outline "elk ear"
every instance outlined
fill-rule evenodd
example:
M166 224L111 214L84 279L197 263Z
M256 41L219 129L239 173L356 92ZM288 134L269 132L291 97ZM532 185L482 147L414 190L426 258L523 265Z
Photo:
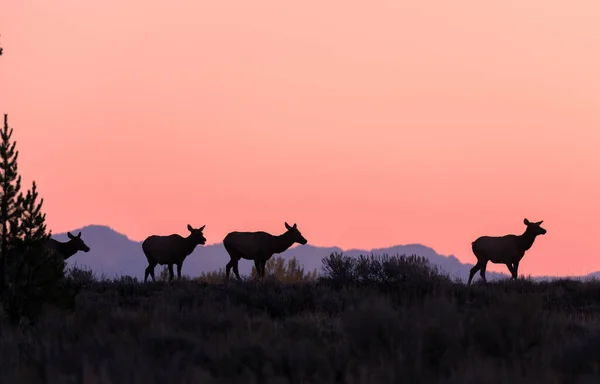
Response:
M81 232L79 232L77 236L79 238L81 238Z
M530 223L529 220L525 218L524 220L524 224L527 225L531 224Z
M286 229L291 230L292 229L286 221L285 224Z
M537 224L537 225L541 225L543 223L543 219L541 222L540 220Z
M199 227L199 231L202 231L205 227L205 225L200 228Z
M67 236L71 239L75 238L74 237L70 232L67 232Z
M191 233L193 231L193 227L192 229L191 224L190 226L188 223L187 228Z
M296 229L297 227L296 223L294 223L293 228Z

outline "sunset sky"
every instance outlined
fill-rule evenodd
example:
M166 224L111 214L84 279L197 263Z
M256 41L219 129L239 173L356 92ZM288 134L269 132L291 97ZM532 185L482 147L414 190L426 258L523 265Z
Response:
M442 254L455 254L462 262L475 262L469 244L479 236L524 232L523 219L543 220L548 233L538 239L521 264L519 273L538 275L582 274L600 270L600 152L600 0L525 0L437 0L314 0L292 1L270 0L124 0L80 1L4 0L0 6L0 113L7 113L19 151L19 168L27 188L34 178L42 195L49 228L56 233L91 224L106 224L138 241L151 234L188 233L185 225L204 226L208 243L217 243L231 230L264 230L277 234L285 230L283 222L296 223L311 245L366 249L421 242ZM488 270L506 272L506 266L488 266Z

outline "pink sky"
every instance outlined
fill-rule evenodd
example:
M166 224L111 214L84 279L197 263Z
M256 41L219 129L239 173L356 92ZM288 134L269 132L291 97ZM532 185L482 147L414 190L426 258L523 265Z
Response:
M296 224L312 245L370 248L420 242L443 254L454 254L463 262L474 262L469 243L479 236L523 232L523 218L543 221L548 234L538 239L521 264L521 274L571 275L600 270L600 241L596 238L600 208L600 155L592 152L600 146L600 4L598 0L441 1L419 0L327 0L283 1L279 0L81 1L4 0L0 6L0 44L5 51L0 60L0 113L8 113L20 153L19 167L27 187L35 178L44 202L49 227L56 233L91 224L106 224L138 241L151 234L187 233L185 225L204 226L208 243L219 242L231 230L263 230L281 234L284 220ZM506 270L505 266L489 266L489 270Z

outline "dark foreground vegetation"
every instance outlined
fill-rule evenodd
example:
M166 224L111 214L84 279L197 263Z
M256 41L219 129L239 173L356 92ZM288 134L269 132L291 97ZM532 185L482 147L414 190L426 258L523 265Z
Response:
M85 272L71 270L70 279L81 287L73 312L46 307L36 324L12 327L3 318L0 339L0 372L5 383L348 383L593 383L600 379L600 283L563 280L550 283L535 283L525 279L467 286L442 275L418 257L350 259L337 254L324 259L323 277L315 280L313 274L304 274L297 279L268 276L264 282L231 280L227 285L214 274L191 280L142 284L130 277L109 281L94 280Z

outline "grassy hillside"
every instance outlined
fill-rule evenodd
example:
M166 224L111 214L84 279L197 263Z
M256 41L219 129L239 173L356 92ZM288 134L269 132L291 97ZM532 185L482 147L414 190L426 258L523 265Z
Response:
M537 283L527 280L498 282L468 287L450 280L417 259L354 262L332 256L326 264L327 277L318 281L282 282L269 279L262 283L231 280L227 286L213 276L212 283L200 281L162 282L143 284L129 278L113 281L91 281L81 277L83 286L74 313L62 313L48 309L37 325L15 329L1 323L0 346L0 370L3 382L54 383L343 383L527 383L596 382L600 376L600 283L562 280L550 283Z

